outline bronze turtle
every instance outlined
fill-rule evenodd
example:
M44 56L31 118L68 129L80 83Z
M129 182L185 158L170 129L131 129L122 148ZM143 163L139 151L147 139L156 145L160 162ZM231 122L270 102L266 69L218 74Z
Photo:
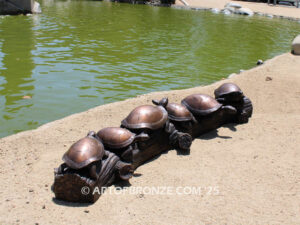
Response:
M116 127L110 127L102 129L97 133L97 137L101 140L104 145L106 149L113 152L119 156L124 160L128 162L132 162L132 154L133 150L137 149L137 147L136 142L143 141L145 141L149 139L149 135L143 132L141 134L137 135L124 128Z
M215 91L215 97L217 101L224 105L234 107L237 111L236 117L233 121L233 122L242 123L247 123L249 119L252 115L253 110L253 106L251 100L243 94L242 90L235 84L233 83L225 83L218 87Z
M160 105L164 107L167 111L169 120L174 124L176 129L183 132L187 133L191 133L191 129L194 122L197 122L192 114L184 105L176 103L169 103L167 98L164 98L159 101L155 100L151 101L156 105Z
M143 105L135 108L121 123L123 127L130 129L146 129L155 130L163 127L168 119L168 115L166 111L163 107L157 106L147 105Z
M96 170L97 172L99 166L96 162L100 161L104 155L105 152L103 144L96 138L96 136L95 132L89 132L87 136L86 137L81 139L72 145L69 149L63 156L62 160L66 163L66 165L72 169L79 170L84 168L88 168L90 175L92 178L97 179Z
M188 150L190 146L192 141L192 137L188 134L182 133L177 131L172 123L170 123L166 109L161 105L156 106L150 105L144 105L137 107L133 110L130 113L121 123L121 127L129 129L130 131L143 136L149 135L148 140L138 141L137 148L132 151L133 165L136 167L140 165L144 162L148 160L166 150L172 148L178 148L184 150ZM123 154L121 158L126 158ZM167 98L166 101L164 104L167 104Z
M133 133L126 129L117 127L109 127L99 130L97 133L98 138L99 138L106 148L110 148L114 149L123 148L129 145L134 141L135 135Z
M214 91L215 97L217 100L221 102L226 101L240 101L243 97L244 96L242 91L236 84L232 83L224 83Z
M193 121L194 119L193 115L191 113L184 105L176 103L169 103L166 107L166 109L168 113L169 119L175 121L181 122L182 121Z
M181 122L186 121L190 121L194 120L194 118L190 111L183 105L182 104L174 103L170 103L168 102L168 98L164 98L159 101L155 100L152 100L152 102L156 105L160 105L164 107L167 110L168 114L168 118L172 121L176 121Z
M206 116L215 112L222 108L222 104L221 104L213 98L211 96L204 94L192 94L183 99L181 103L194 115L201 116Z
M66 163L61 164L58 168L54 170L55 179L53 184L51 188L54 193L56 198L59 199L74 202L95 202L99 198L103 191L102 187L106 187L110 185L117 179L127 180L131 178L133 170L132 165L121 161L119 157L115 154L109 151L104 150L104 157L100 160L87 165L87 166L80 169L73 169L69 167Z
M170 142L173 147L179 147L179 149L184 150L189 150L190 146L192 142L192 138L189 133L192 125L192 121L196 122L196 121L193 115L188 111L186 107L180 104L174 103L169 103L168 98L162 98L160 101L156 100L152 100L153 104L157 105L161 107L165 108L168 114L168 119L169 119L166 124L166 129L165 127L166 132L170 134L169 139Z
M199 136L204 133L217 128L221 126L226 123L230 122L231 118L235 117L238 111L234 107L221 104L216 100L212 97L205 94L194 94L189 96L188 96L182 100L182 104L186 106L196 119L198 123L193 123L191 135L195 138Z
M98 137L102 142L106 148L111 149L118 149L127 147L137 141L141 141L146 140L150 137L149 136L145 134L137 135L133 133L126 129L118 127L106 127L108 128L101 129L97 134Z

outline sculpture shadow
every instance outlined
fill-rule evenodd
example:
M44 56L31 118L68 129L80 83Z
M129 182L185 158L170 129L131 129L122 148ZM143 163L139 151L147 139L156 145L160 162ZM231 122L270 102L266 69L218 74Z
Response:
M112 184L115 188L119 188L122 189L128 187L132 186L131 185L129 181L122 180L118 180L120 181L117 181Z
M185 156L190 155L190 149L187 150L175 149L178 156L179 155Z
M139 177L143 175L140 173L135 173L134 172L133 177Z
M161 154L156 155L150 159L146 161L143 163L141 163L143 164L139 166L139 167L147 164L151 162L156 160L157 159L163 154L166 154L170 151L168 150L165 151L160 153Z
M173 148L166 150L157 155L143 163L141 166L142 166L158 159L161 155L166 154L168 154L169 151L175 150L177 155L190 155L190 150L173 149L172 149ZM138 174L135 176L135 173L133 176L135 177L140 176L142 175L140 174Z
M61 200L59 200L54 197L53 196L52 200L55 204L68 207L87 207L94 204L95 203L81 203L69 202Z
M229 129L232 131L236 132L237 131L236 126L240 125L239 124L231 123L227 124L223 124L225 125L221 126Z
M218 134L218 129L214 129L216 130L213 130L209 132L205 133L202 135L196 138L197 139L206 140L210 140L215 138L230 139L233 137L229 136L222 136ZM236 132L237 131L236 126L239 124L230 123L229 124L225 124L220 127L222 127L227 128L234 132Z

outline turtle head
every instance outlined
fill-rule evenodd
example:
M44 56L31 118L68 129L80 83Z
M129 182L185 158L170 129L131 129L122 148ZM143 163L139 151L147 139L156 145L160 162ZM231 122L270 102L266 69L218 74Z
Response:
M150 137L147 133L143 132L135 136L134 140L135 142L139 142L146 141L150 139Z
M89 131L87 135L89 137L97 138L95 137L97 136L95 131Z
M225 113L232 115L235 115L237 112L236 108L232 107L234 106L227 105L226 106L222 106L222 110L223 109Z
M162 98L162 99L158 101L159 100L152 100L152 103L159 106L163 106L165 108L168 104L168 98Z

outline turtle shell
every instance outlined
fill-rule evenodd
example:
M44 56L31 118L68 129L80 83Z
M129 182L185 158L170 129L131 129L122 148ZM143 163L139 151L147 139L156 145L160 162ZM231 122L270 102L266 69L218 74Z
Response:
M243 92L241 90L236 84L232 83L224 83L218 88L214 91L215 97L216 98L220 98L225 97L229 95L234 96L238 96L242 97L243 96Z
M99 160L103 158L104 152L104 147L102 143L95 138L90 136L81 139L72 145L69 149L64 155L62 159L70 168L75 169L80 169L94 162Z
M131 113L121 122L122 126L123 126L129 129L138 129L147 128L153 130L155 130L161 128L166 122L168 118L168 114L166 110L161 106L144 105L136 107L133 111L132 109Z
M194 118L193 117L191 113L184 105L176 103L169 103L166 107L167 113L168 111L168 116L171 120L178 121L190 121Z
M133 133L126 129L117 127L107 127L109 128L100 129L102 130L98 131L97 135L104 145L108 147L109 148L116 149L125 147L129 145L134 141L135 135Z
M194 94L188 96L184 99L183 99L181 103L185 106L186 106L189 111L196 115L205 116L210 114L216 111L222 107L222 104L221 104L213 98L211 96L203 94Z

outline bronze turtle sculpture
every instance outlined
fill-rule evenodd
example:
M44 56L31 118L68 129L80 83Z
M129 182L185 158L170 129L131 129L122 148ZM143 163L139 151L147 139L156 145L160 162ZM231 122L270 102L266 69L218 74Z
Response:
M149 105L145 105L137 107L122 121L122 127L132 130L136 130L141 129L142 133L153 134L159 136L159 132L153 132L156 130L163 129L169 136L169 142L174 148L178 147L183 150L188 150L192 142L192 138L189 134L178 132L173 124L169 121L168 117L168 113L165 108L168 103L168 99L164 98L162 103L155 106Z
M234 107L230 106L225 106L217 101L212 97L205 94L194 94L188 96L182 100L182 104L187 107L187 108L193 115L198 122L192 124L191 130L191 134L193 138L199 137L202 134L209 131L217 128L228 122L230 119L236 115L237 111Z
M128 130L124 128L116 127L106 127L108 128L104 128L97 132L97 136L101 141L104 145L106 149L113 152L119 156L126 161L132 161L132 151L137 148L136 143L136 142L141 141L145 141L149 139L149 135L144 133L137 135Z
M99 189L109 186L117 179L127 180L131 178L133 172L132 165L121 161L117 155L109 151L104 150L104 146L97 137L95 132L90 132L87 136L74 143L64 155L63 158L64 163L54 170L55 178L54 183L51 188L57 199L60 199L73 202L94 202L98 199L102 192ZM99 188L95 194L94 192L95 188Z
M74 143L64 155L63 158L64 163L57 169L55 169L55 179L52 189L55 194L56 198L76 202L95 202L99 197L101 193L83 192L83 191L109 186L118 178L128 180L132 175L133 170L146 161L163 152L171 149L179 147L179 149L188 150L192 142L192 137L198 137L202 134L232 121L247 122L249 117L251 117L253 107L251 101L246 97L238 86L232 83L225 83L215 90L215 99L210 96L203 94L195 94L188 96L182 100L180 104L168 102L168 98L164 98L159 101L153 100L153 103L157 106L149 105L143 105L135 108L129 114L121 123L121 127L108 127L100 130L97 134L94 132L89 132L87 136Z
M92 179L97 180L101 174L102 166L102 159L107 158L108 152L104 148L103 144L97 137L96 133L93 131L88 133L86 137L81 139L72 145L69 149L63 156L62 158L66 165L59 168L60 170L67 167L74 170L84 170L88 172L87 176ZM119 162L119 177L125 180L129 179L132 171L130 165L122 162Z
M251 100L243 94L242 90L236 84L232 83L224 83L214 91L216 100L224 105L229 105L234 107L237 111L236 117L233 122L242 123L246 123L252 115L253 110L253 106Z
M176 103L170 103L168 102L168 98L162 98L160 101L154 100L151 101L156 105L160 105L164 107L168 113L168 117L170 121L174 124L177 130L189 133L193 123L197 122L192 114L184 105Z
M144 129L155 130L163 127L167 121L168 117L168 115L166 111L163 107L158 106L158 107L150 105L144 105L136 107L121 123L123 125L121 126L131 130Z
M143 105L137 107L131 111L127 117L121 122L121 127L129 130L133 133L145 136L145 134L149 136L148 140L140 141L137 142L137 149L133 151L135 152L133 158L133 164L139 166L143 162L157 155L166 150L170 149L175 148L183 150L188 150L192 142L192 138L189 134L181 133L176 130L174 125L170 122L168 118L168 114L164 107L160 105L156 106L150 105Z
M244 96L242 91L236 84L232 83L224 83L214 91L215 97L219 102L223 102L228 101L226 102L234 101L232 102L240 101Z
M217 101L212 97L208 95L204 94L192 94L183 99L181 103L195 116L199 118L208 116L213 114L221 110L225 110L230 113L234 114L237 112L236 111L233 107L229 106L224 106Z
M164 107L168 113L168 118L172 121L176 121L180 122L185 121L190 121L194 120L194 118L190 111L183 105L182 104L174 103L170 103L168 102L168 98L164 98L159 101L155 100L152 100L152 102L156 105L160 105Z
M191 113L184 105L176 103L169 103L166 107L166 109L168 113L169 119L173 121L184 122L193 121L194 119L193 115Z
M72 145L67 152L63 155L62 159L66 164L66 165L72 169L78 170L80 169L87 168L89 171L90 177L94 179L97 179L97 172L99 165L100 164L94 163L100 161L104 155L105 152L103 144L96 138L96 136L95 132L89 132L87 136L81 139Z
M118 149L126 147L137 141L143 141L148 139L149 137L148 135L144 134L137 135L133 133L126 129L118 127L106 127L108 128L104 128L97 132L98 137L102 142L106 148L113 149Z

